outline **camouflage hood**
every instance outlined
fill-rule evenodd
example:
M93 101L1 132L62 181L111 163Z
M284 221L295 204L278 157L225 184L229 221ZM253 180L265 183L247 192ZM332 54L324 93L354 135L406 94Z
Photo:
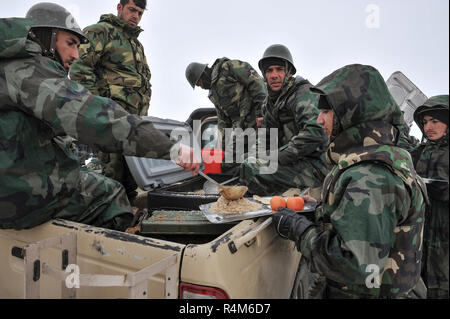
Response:
M438 119L447 124L447 134L444 138L448 141L448 132L449 110L449 95L440 95L429 98L422 106L418 107L414 113L414 120L424 135L425 135L423 124L423 116L427 113L431 113L428 115L434 115Z
M399 133L398 127L401 123L402 112L389 92L384 80L380 73L374 67L356 64L346 66L334 72L325 78L315 87L310 89L321 94L321 104L325 100L331 108L341 128L340 132L330 144L327 154L327 159L332 163L338 165L339 171L363 161L373 161L382 162L393 169L395 173L411 186L413 182L415 173L412 165L411 158L408 152L396 146Z
M326 251L341 256L358 256L359 261L349 267L345 266L340 274L334 274L329 279L337 282L340 291L358 294L396 298L408 293L416 284L420 278L421 254L424 205L423 200L426 189L421 178L417 177L409 152L396 146L399 133L397 126L401 123L401 110L390 95L384 80L377 70L370 66L358 65L349 65L334 72L321 81L313 90L320 93L319 107L331 108L341 128L335 139L331 142L327 152L328 159L335 164L324 182L321 197L323 206L316 211L316 219L329 224L335 240L323 237L319 240L326 244ZM367 266L375 262L384 269L379 273L380 286L374 288L367 285ZM337 262L342 264L347 258L338 257ZM369 262L367 256L375 257ZM352 270L361 269L353 274Z
M100 19L99 23L101 22L105 22L113 25L119 27L124 30L125 33L132 37L137 38L139 35L143 30L138 26L134 27L129 25L124 21L116 16L112 14L105 14L100 17Z
M39 45L32 41L27 39L28 33L34 22L30 19L20 18L9 18L7 19L0 19L0 59L7 58L21 58L33 56L42 53L41 49Z

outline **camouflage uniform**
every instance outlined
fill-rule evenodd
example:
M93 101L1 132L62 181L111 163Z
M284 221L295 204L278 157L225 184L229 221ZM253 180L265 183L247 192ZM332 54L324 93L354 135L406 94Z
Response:
M129 202L121 185L114 181L80 166L77 158L72 152L66 136L70 136L85 144L96 146L106 152L120 152L126 155L156 158L170 158L170 150L176 151L177 146L151 124L134 115L130 114L112 100L91 94L86 88L68 79L66 71L60 63L43 56L39 45L27 39L28 32L33 22L27 19L0 19L0 103L0 228L24 229L36 226L53 218L63 218L92 225L123 230L128 227L133 215Z
M419 141L415 136L410 135L410 128L406 122L404 120L402 116L402 119L401 119L403 123L399 125L400 134L398 139L397 146L402 148L406 150L411 153L415 150L420 143L420 139Z
M263 80L253 68L250 64L237 60L231 60L227 58L222 58L216 60L212 66L211 85L209 92L209 98L216 108L218 117L218 128L222 138L222 149L226 150L225 128L239 128L244 131L248 128L257 129L256 118L261 116L261 108L267 94ZM235 163L223 163L222 167L225 172L236 167ZM242 159L236 158L236 142L233 142L233 154L234 162L237 162ZM248 149L248 144L245 140L244 147L245 154Z
M424 201L425 187L421 179L417 178L409 153L395 145L399 131L401 112L390 94L380 73L370 66L350 65L336 71L321 81L313 91L324 94L320 97L327 101L340 125L341 131L331 142L327 152L327 160L335 165L326 178L322 192L322 203L317 210L315 223L306 220L304 216L290 213L274 214L274 220L278 230L283 229L289 239L294 240L299 251L309 260L316 271L326 277L325 298L406 298L420 279L422 236L425 205ZM378 288L370 275L378 274L380 279ZM291 221L286 225L282 223L283 218Z
M290 79L283 87L282 91L276 101L268 98L263 109L265 128L278 128L279 163L277 172L273 174L260 174L261 162L251 163L248 159L241 165L241 177L240 182L248 186L250 193L261 195L271 195L275 193L281 193L290 188L320 187L329 170L325 157L325 151L328 144L328 138L321 126L316 123L319 112L317 107L318 95L310 92L309 89L312 85L306 80L298 76Z
M94 94L109 98L120 104L129 113L143 116L147 115L152 92L150 83L151 75L144 52L144 48L137 38L143 30L138 27L133 27L113 14L101 15L99 23L84 28L84 32L91 44L80 45L80 58L70 68L70 78L86 87ZM138 187L129 172L125 161L121 154L112 154L100 152L98 155L104 167L104 174L122 183L129 191L133 191Z
M422 277L428 289L428 298L449 298L449 292L449 196L448 181L449 179L449 158L448 135L448 124L447 127L447 135L436 141L428 140L423 143L412 153L414 159L416 171L420 176L431 179L446 180L447 182L434 182L427 185L430 204L427 208L425 214L424 243L424 252L422 262ZM422 117L418 116L418 111L425 109L435 109L440 106L447 109L447 122L448 120L448 95L442 95L430 98L425 104L417 109L415 113L415 119L417 124L424 134ZM440 120L444 118L436 118Z

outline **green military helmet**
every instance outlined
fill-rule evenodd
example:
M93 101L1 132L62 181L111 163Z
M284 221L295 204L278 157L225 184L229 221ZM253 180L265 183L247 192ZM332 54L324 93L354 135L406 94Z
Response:
M258 63L260 69L263 74L265 73L265 68L269 66L265 65L271 60L276 59L281 59L287 62L289 65L291 69L291 73L293 76L296 72L296 68L295 68L292 56L289 50L286 46L279 44L276 44L269 46L265 51L262 58L259 62L259 65Z
M195 87L202 74L207 67L207 64L203 64L195 62L191 62L186 69L186 78L194 90L196 88Z
M55 28L65 30L71 32L75 34L79 37L81 43L85 44L89 42L88 38L84 35L81 29L74 18L71 13L67 11L64 7L53 3L45 2L41 2L31 7L26 14L26 18L33 19L35 20L35 24L33 24L33 28Z

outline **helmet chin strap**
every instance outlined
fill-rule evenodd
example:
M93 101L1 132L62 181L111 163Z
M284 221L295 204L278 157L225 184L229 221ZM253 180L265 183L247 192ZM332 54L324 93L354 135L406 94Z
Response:
M52 28L51 33L51 35L50 48L47 49L42 43L32 30L29 31L29 35L32 40L40 45L42 49L42 55L58 62L63 65L62 60L56 48L56 44L57 38L58 29L56 28Z
M62 65L64 66L64 64L60 55L57 50L56 46L58 30L57 28L53 28L52 30L51 43L50 48L50 52L51 56L48 56L52 59L58 62Z
M56 52L57 54L56 48L57 32L58 32L56 28L52 28L51 42L49 50L49 57L53 59L57 58L56 57Z
M285 78L283 84L283 86L285 86L289 80L290 76L291 69L289 64L286 60L285 62L285 66L286 72Z

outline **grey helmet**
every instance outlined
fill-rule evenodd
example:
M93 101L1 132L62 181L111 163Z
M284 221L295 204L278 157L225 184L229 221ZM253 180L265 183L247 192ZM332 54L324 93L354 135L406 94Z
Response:
M201 77L206 68L207 68L207 64L203 64L195 62L191 62L186 69L186 73L185 74L188 81L194 90L197 83Z
M63 7L59 5L53 3L45 2L41 2L31 7L26 14L26 18L32 19L36 20L32 27L33 28L45 28L60 29L71 32L75 34L79 37L81 43L84 44L89 43L88 39L83 33L81 29L70 12L69 12Z
M286 46L279 44L275 44L270 46L265 50L265 51L262 58L261 59L258 64L261 71L264 75L265 70L264 69L264 62L265 62L270 59L275 59L273 58L281 59L287 62L289 65L291 72L293 76L296 72L296 68L295 68L292 56L289 50Z

